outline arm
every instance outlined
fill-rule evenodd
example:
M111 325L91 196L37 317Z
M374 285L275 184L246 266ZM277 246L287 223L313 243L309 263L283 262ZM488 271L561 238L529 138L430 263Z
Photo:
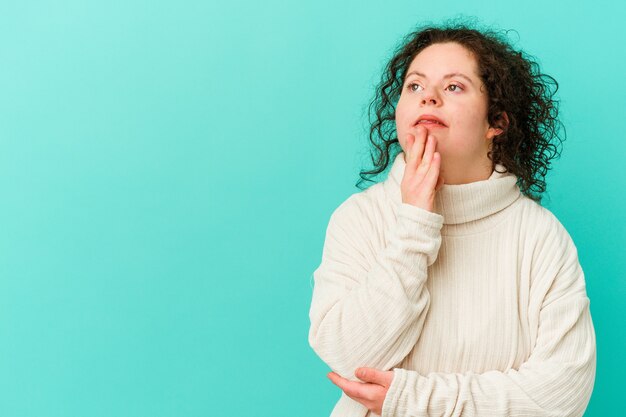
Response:
M441 243L440 230L443 224L443 216L405 203L399 206L397 223L392 230L387 246L377 254L370 249L377 236L370 221L361 212L357 202L349 198L331 216L326 234L321 264L314 272L315 282L309 316L311 323L309 334L309 343L319 357L341 376L355 380L354 372L357 367L366 366L389 370L406 356L414 346L420 335L428 309L430 301L426 287L427 269L435 260Z
M394 376L382 408L382 417L435 416L583 416L593 389L596 367L596 355L595 334L589 307L590 301L586 293L584 275L578 260L576 248L563 228L557 228L558 239L549 239L541 252L558 247L551 255L552 262L542 259L536 263L539 274L537 286L546 288L540 309L536 344L527 361L518 370L510 369L504 372L490 371L481 374L467 373L431 373L425 376L412 371L395 367Z

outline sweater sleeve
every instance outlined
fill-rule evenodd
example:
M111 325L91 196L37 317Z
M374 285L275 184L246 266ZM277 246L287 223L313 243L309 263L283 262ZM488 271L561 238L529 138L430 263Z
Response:
M591 397L596 373L596 348L594 331L583 271L578 260L577 251L569 236L562 227L557 227L557 239L548 238L539 252L551 252L550 257L540 256L535 268L538 272L536 284L544 295L541 299L536 343L529 357L518 369L510 369L503 372L494 370L478 374L470 372L460 373L440 373L434 372L424 375L409 370L394 368L394 376L382 407L382 417L441 416L582 416Z
M421 332L428 309L430 300L425 284L427 277L427 268L435 261L441 242L442 215L403 203L398 208L397 219L385 248L375 253L371 248L375 240L380 238L372 225L374 221L362 213L364 209L352 199L348 199L332 213L327 229L321 263L314 273L314 287L309 315L310 319L309 343L318 356L335 372L348 379L357 380L354 374L356 368L364 366L387 370L400 363L414 346Z

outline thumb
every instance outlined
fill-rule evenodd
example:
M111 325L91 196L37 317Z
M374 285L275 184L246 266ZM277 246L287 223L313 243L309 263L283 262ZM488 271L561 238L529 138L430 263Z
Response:
M444 180L442 176L440 175L439 175L436 186L435 187L435 191L439 191L439 190L444 184Z
M357 368L355 372L355 376L364 381L369 382L380 384L382 385L383 383L381 372L377 369L365 367Z

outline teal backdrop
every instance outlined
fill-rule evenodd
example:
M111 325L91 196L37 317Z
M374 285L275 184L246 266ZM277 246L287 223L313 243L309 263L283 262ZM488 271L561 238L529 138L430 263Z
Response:
M625 152L626 58L623 52L625 6L617 2L398 1L394 2L328 1L110 1L1 1L0 10L0 415L9 417L160 416L328 416L341 391L325 377L329 369L308 346L311 275L319 263L329 214L356 189L357 174L367 161L366 108L391 50L417 24L463 16L512 31L510 41L538 59L543 71L557 78L567 139L550 175L544 205L556 214L575 241L586 277L598 347L597 377L587 416L615 415L622 409L626 304Z

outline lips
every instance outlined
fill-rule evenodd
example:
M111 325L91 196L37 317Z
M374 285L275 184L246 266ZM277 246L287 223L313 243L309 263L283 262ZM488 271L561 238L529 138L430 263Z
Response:
M415 126L422 124L426 126L434 126L447 127L447 126L442 120L437 117L433 115L428 114L424 114L424 115L419 116L414 125Z

